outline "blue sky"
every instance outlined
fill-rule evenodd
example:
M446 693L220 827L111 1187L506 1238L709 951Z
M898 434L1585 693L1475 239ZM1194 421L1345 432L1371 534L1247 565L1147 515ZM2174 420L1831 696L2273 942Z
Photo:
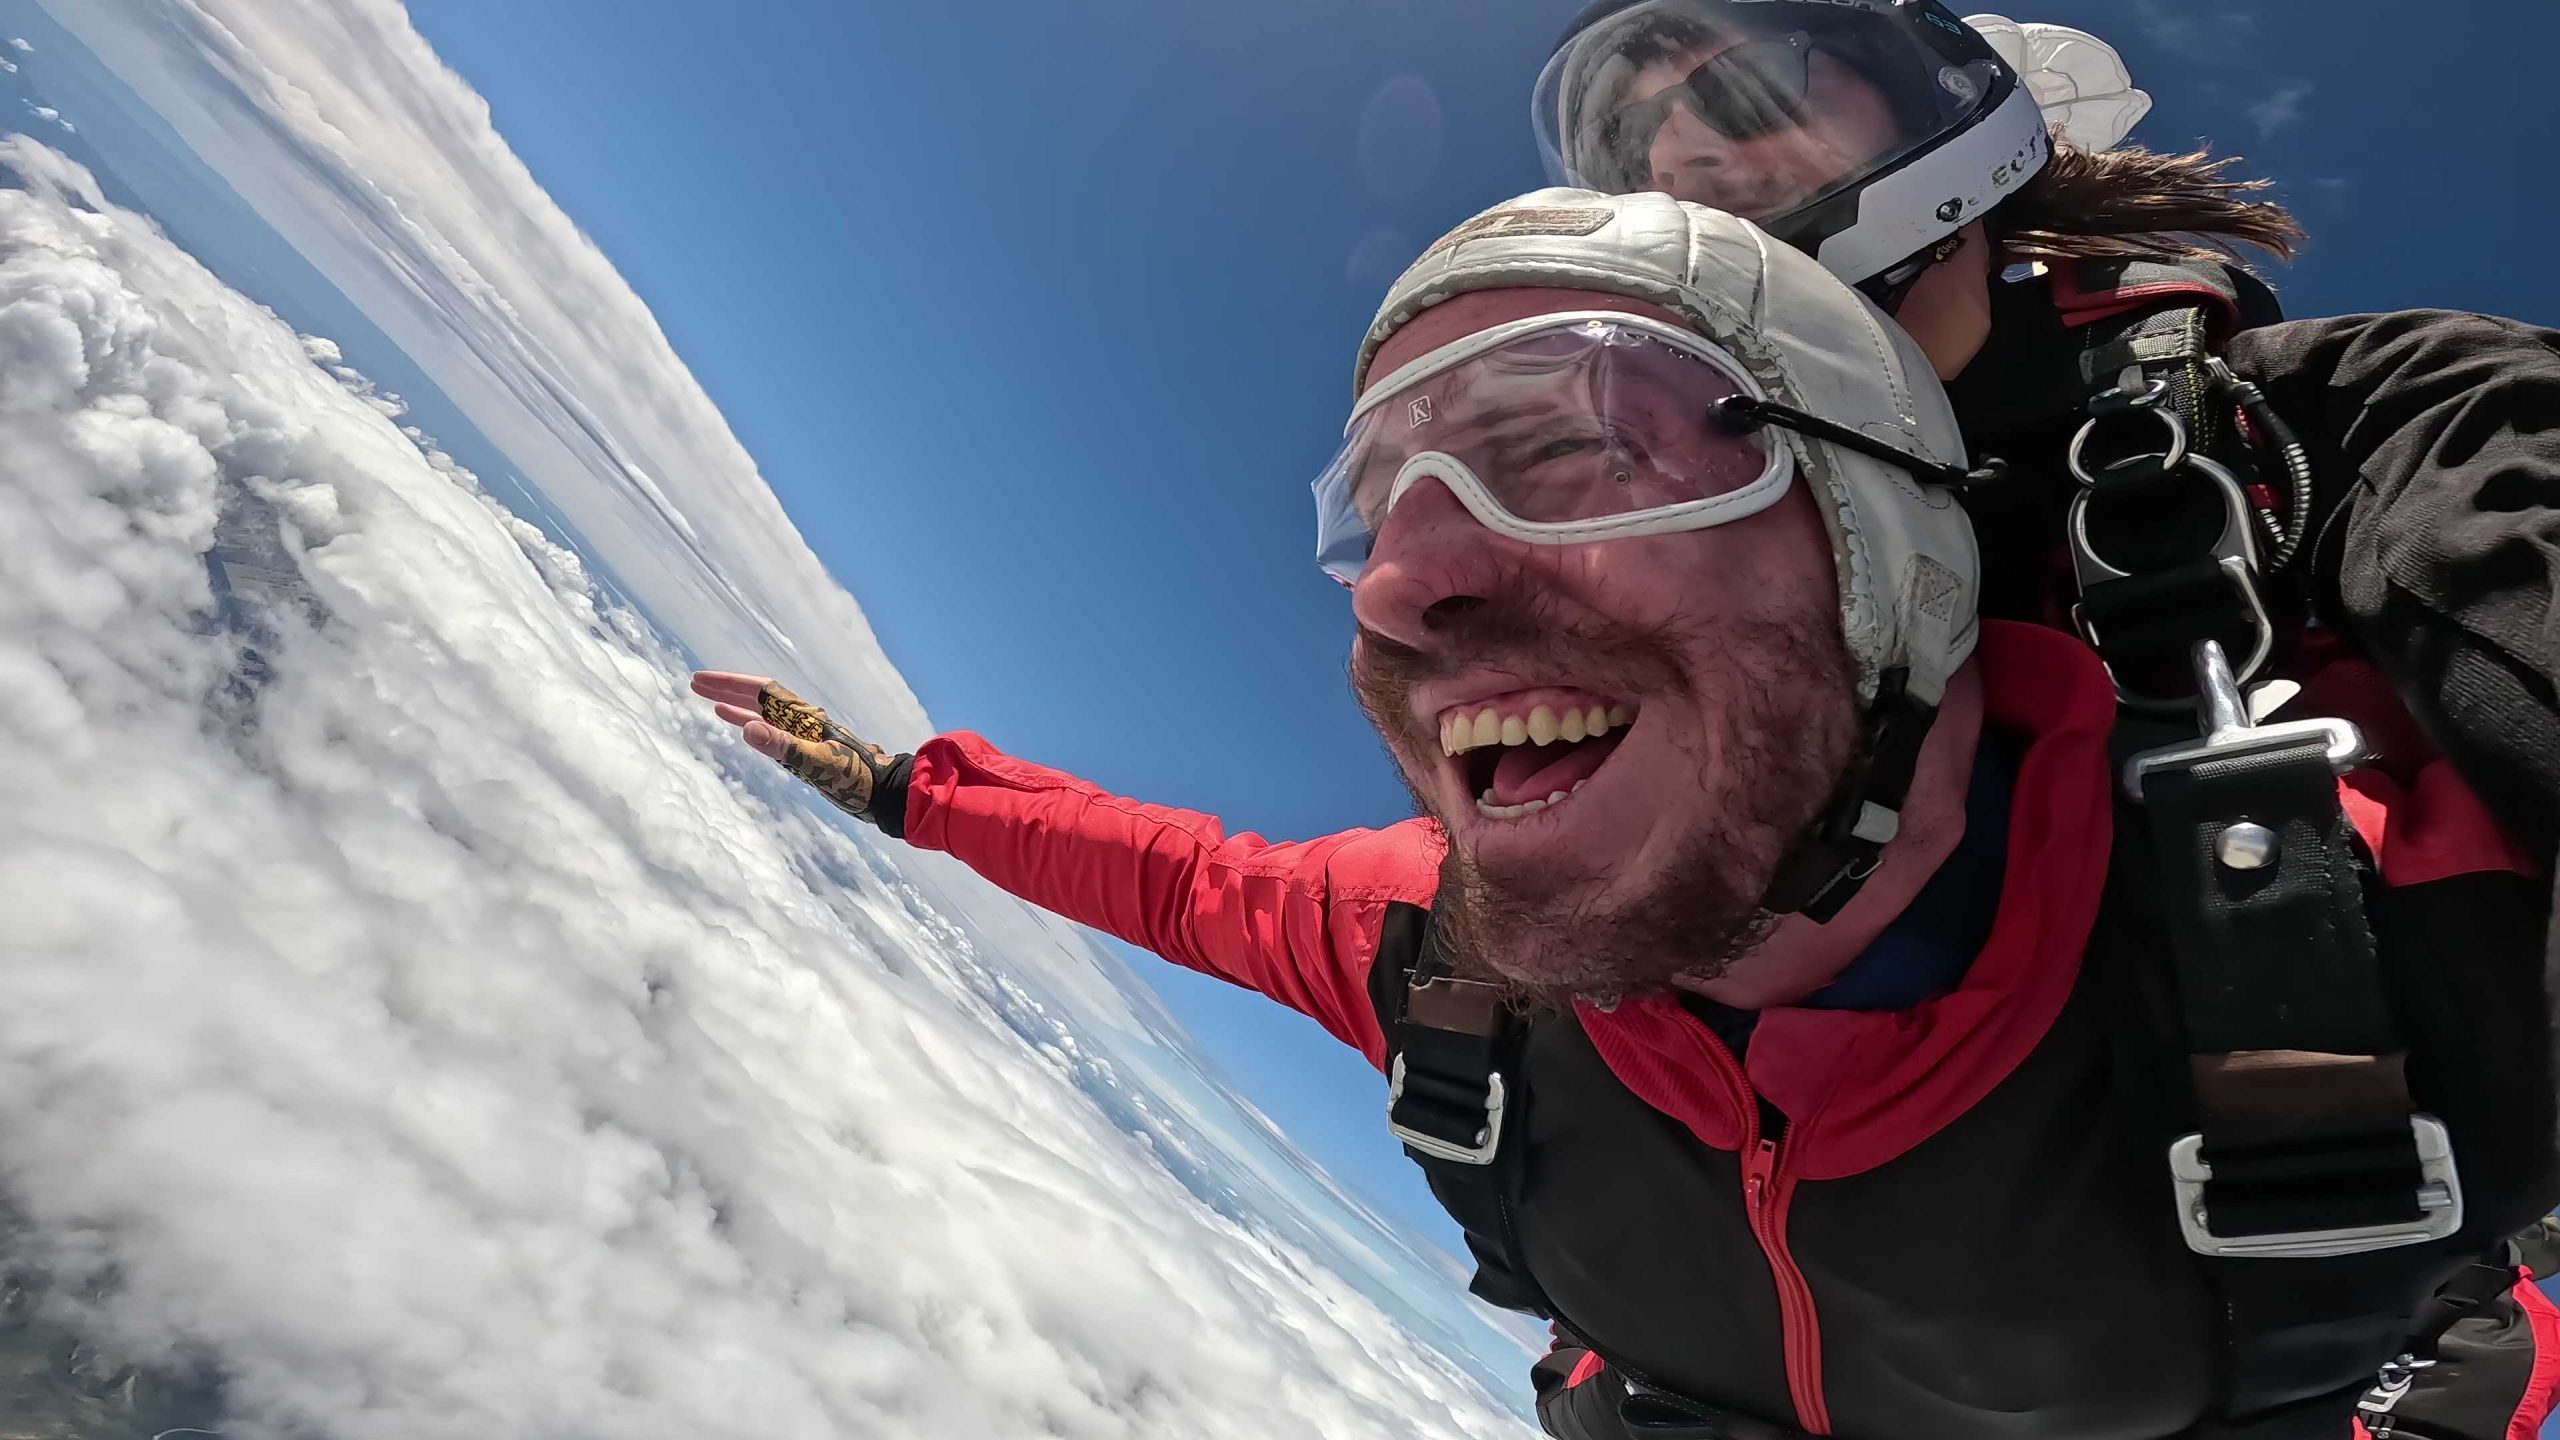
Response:
M1126 793L1221 814L1232 829L1295 837L1401 818L1408 802L1342 686L1346 603L1312 567L1306 481L1338 435L1352 347L1378 295L1406 257L1473 210L1540 182L1524 97L1570 0L1302 0L1256 6L1181 0L892 7L783 1L706 9L662 0L415 6L414 23L491 105L500 132L638 290L935 719ZM2269 3L2214 12L2170 0L2066 1L2013 14L2082 25L2116 42L2157 106L2135 135L2159 149L2206 141L2276 179L2314 233L2303 261L2276 277L2295 315L2436 305L2560 321L2560 283L2546 259L2560 201L2514 148L2551 113L2539 61L2560 44L2560 12L2545 4ZM1253 1101L1358 1191L1432 1234L1450 1233L1381 1130L1375 1074L1308 1025L1264 1002L1148 962L1143 970Z

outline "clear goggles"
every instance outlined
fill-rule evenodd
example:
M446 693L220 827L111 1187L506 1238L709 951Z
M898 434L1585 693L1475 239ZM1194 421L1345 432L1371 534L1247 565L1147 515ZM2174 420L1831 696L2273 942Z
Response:
M1661 190L1772 226L1928 147L1988 105L2002 71L1988 44L1934 3L1882 0L1640 0L1587 27L1557 52L1539 77L1533 107L1540 146L1551 180L1610 193Z
M1314 482L1320 568L1347 586L1357 582L1391 510L1419 487L1436 480L1485 528L1524 543L1559 545L1700 529L1749 517L1779 500L1794 472L1792 452L1765 429L1732 423L1726 401L1757 402L1759 389L1738 361L1700 337L1670 325L1612 311L1551 314L1494 327L1433 351L1372 384L1353 410L1340 452Z

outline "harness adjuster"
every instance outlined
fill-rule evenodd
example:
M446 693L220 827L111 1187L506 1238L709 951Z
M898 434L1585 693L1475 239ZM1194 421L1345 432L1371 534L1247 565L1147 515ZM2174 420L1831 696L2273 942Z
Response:
M1405 1103L1406 1056L1396 1055L1391 1071L1388 1110L1389 1127L1394 1136L1410 1148L1440 1159L1471 1165L1491 1165L1499 1149L1506 1100L1503 1079L1499 1072L1487 1074L1482 1110L1483 1124L1475 1132L1471 1143L1459 1143L1407 1123L1398 1117Z
M1509 1019L1500 986L1441 974L1417 974L1409 980L1389 1075L1388 1120L1390 1131L1414 1153L1473 1167L1492 1164L1500 1148L1507 1096L1499 1058Z
M2203 1157L2204 1135L2191 1132L2168 1148L2179 1220L2189 1248L2207 1256L2255 1258L2322 1258L2356 1254L2446 1239L2462 1227L2464 1211L2463 1194L2448 1132L2437 1118L2421 1114L2410 1116L2411 1139L2419 1164L2415 1218L2393 1222L2234 1235L2216 1234L2206 1188L2215 1179L2212 1165Z

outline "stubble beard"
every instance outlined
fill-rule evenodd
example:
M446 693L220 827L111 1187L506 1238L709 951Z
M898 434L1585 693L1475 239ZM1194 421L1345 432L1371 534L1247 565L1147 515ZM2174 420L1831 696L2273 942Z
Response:
M1500 597L1459 621L1477 643L1452 646L1451 654L1522 653L1574 653L1576 682L1641 697L1644 704L1685 706L1713 735L1681 753L1689 774L1658 777L1666 805L1686 803L1703 818L1681 838L1651 886L1630 895L1612 887L1612 861L1550 854L1531 864L1487 866L1457 838L1463 833L1415 780L1409 757L1439 754L1399 699L1433 662L1373 635L1363 637L1370 664L1354 664L1353 690L1386 739L1420 811L1438 820L1448 840L1432 914L1459 974L1501 985L1523 1009L1554 1009L1578 999L1605 1006L1666 988L1676 978L1713 979L1758 945L1775 919L1761 903L1782 859L1838 792L1854 756L1857 729L1849 662L1835 615L1766 617L1717 626L1717 645L1689 647L1715 657L1711 673L1683 672L1676 635L1640 632L1581 617L1564 627L1540 623L1534 597Z

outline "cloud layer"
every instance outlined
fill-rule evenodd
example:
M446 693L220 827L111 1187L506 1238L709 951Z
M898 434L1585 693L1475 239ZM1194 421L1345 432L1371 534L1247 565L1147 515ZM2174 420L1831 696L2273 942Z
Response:
M804 693L826 694L869 735L904 746L932 729L897 670L882 657L860 608L808 550L723 418L610 261L540 187L492 125L486 102L437 58L396 0L42 0L49 14L99 54L294 246L367 312L568 518L597 562L669 633L725 667L793 674Z
M1248 1215L1219 1214L1176 1179L1182 1160L1094 1103L1109 1067L991 1002L965 936L928 906L898 856L848 839L686 701L680 660L561 551L395 422L396 404L204 270L56 154L23 137L0 143L0 197L0 912L10 916L11 1004L0 1008L0 1174L57 1286L80 1326L140 1360L210 1353L229 1379L234 1432L412 1440L554 1436L1521 1436L1519 1424L1314 1257Z

